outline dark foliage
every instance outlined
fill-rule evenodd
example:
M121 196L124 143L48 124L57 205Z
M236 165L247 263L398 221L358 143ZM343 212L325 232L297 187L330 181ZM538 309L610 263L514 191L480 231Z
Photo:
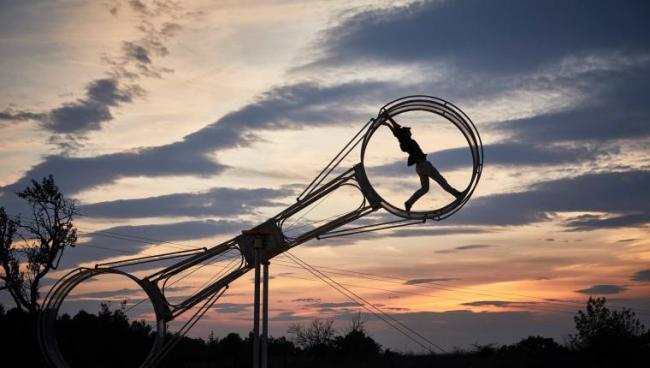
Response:
M298 345L283 337L269 339L269 368L326 367L379 367L419 368L430 367L483 367L487 368L542 367L586 367L640 366L639 362L647 362L650 357L650 334L640 325L632 312L615 312L606 310L605 300L589 300L586 311L575 315L577 334L574 342L567 347L560 345L552 339L538 336L531 336L511 345L497 347L493 345L475 345L472 351L456 351L443 355L398 353L383 349L363 330L363 323L355 322L341 334L337 335L330 322L321 320L301 327L303 334L320 339L324 345L320 347L311 343ZM136 367L146 356L152 344L151 328L141 321L129 321L121 307L113 311L105 304L97 315L82 311L72 317L65 315L58 321L58 337L61 349L72 367ZM251 366L252 345L250 336L244 338L234 332L219 339L211 334L207 340L185 337L165 360L162 367L183 367L194 368L213 367L234 368ZM3 352L11 352L12 356L20 357L21 367L45 367L37 347L34 315L16 308L7 311L0 305L0 344ZM620 339L626 342L624 346L612 339ZM609 341L609 345L603 345L602 341ZM308 331L315 328L319 331Z

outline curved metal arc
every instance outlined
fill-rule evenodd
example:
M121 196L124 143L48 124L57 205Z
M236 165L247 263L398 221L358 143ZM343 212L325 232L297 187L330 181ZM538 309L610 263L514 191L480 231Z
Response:
M58 368L68 368L69 366L62 355L59 349L55 326L56 320L60 308L67 295L78 285L82 282L88 279L102 274L111 273L127 277L133 281L144 290L151 301L155 300L154 292L146 283L134 276L126 272L120 270L109 268L78 268L67 274L65 277L61 278L54 288L50 290L44 302L43 308L38 319L38 335L39 343L49 365ZM162 347L163 341L166 332L165 313L160 304L152 303L156 317L156 328L154 336L154 341L148 356L145 361L155 354Z
M444 117L455 125L462 133L470 147L472 155L473 166L472 175L466 188L464 197L459 201L455 201L435 210L427 211L412 211L408 213L403 209L393 205L377 194L381 201L381 206L390 213L402 218L421 220L431 219L437 221L447 218L462 208L469 199L473 193L482 172L483 158L483 147L478 132L470 119L463 112L450 102L434 97L422 95L415 95L401 98L392 101L382 107L375 121L368 129L365 135L361 150L362 169L366 172L363 164L367 147L373 135L386 121L388 117L396 116L409 111L428 111Z

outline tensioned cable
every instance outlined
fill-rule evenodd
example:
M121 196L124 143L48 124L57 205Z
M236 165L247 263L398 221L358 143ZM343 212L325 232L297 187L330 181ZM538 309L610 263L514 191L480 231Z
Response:
M366 304L361 303L352 296L348 294L344 291L338 287L328 281L306 267L302 267L306 270L311 273L316 277L355 303L359 305L384 322L391 327L395 329L402 334L417 344L421 347L426 350L431 351L431 349L398 327L393 325L392 323L365 305ZM297 261L296 264L300 264Z
M323 203L324 200L330 196L333 192L329 192L331 193L328 193L315 204L308 210L294 221L290 224L288 226L285 230L283 224L282 228L283 226L283 231L290 231L295 229L294 226L297 223L319 206L319 205ZM297 228L299 228L310 225L311 224L307 224Z
M315 188L322 183L322 182L352 151L362 140L359 136L375 119L373 118L368 121L348 142L335 156L321 171L309 184L297 198L300 200L302 196L307 196L313 192ZM356 141L352 147L348 147L355 141ZM341 154L347 150L347 151L342 157ZM336 160L336 164L332 165ZM326 170L328 172L323 174Z
M389 292L395 294L413 295L430 297L440 299L465 302L466 300L458 298L443 296L428 294L398 290L375 287L364 285L352 284L342 282L339 284L351 287L356 287L365 289ZM529 303L518 301L510 301L512 302L516 302L527 305L517 306L519 305L511 305L508 307L519 308L526 308L533 309L545 312L554 312L574 315L574 312L560 309L553 309ZM281 277L300 279L314 281L314 279L311 279L302 277L285 275L281 275ZM281 266L295 268L301 268L284 263L279 265Z
M375 274L360 272L325 266L318 265L319 268L343 272L343 273L359 275L359 277L377 281L386 281L398 284L430 289L438 289L450 291L459 291L476 295L480 295L493 297L497 297L503 299L507 299L504 295L510 295L541 300L547 303L567 306L572 305L579 305L583 307L584 303L576 301L566 300L550 300L545 298L532 296L521 294L504 292L500 292L500 294L489 293L489 291L475 288L466 288L455 286L445 285L433 282L428 282L425 284L404 284L410 280L397 277L383 276ZM617 305L609 305L614 308L624 308L647 313L638 313L643 315L647 315L648 310L641 308L633 308ZM282 261L281 259L277 259L277 261Z
M298 264L302 264L309 270L313 270L314 272L309 271L315 275L319 275L329 280L333 283L337 285L368 305L374 308L377 312L393 321L405 329L417 336L421 339L446 354L446 351L439 346L406 325L385 312L375 305L346 287L339 284L339 283L310 265L298 257L294 255L289 252L285 253L293 260ZM427 349L430 351L432 349Z
M181 278L177 279L170 283L167 287L171 287L182 280L188 277L192 274L205 267L220 267L220 272L216 275L220 275L226 267L229 267L235 259L241 257L238 255L232 257L223 259L224 261L230 259L232 260L228 265L221 267L214 264L217 259L202 265L189 272ZM148 297L143 299L126 309L125 312L129 311L148 300L150 299ZM194 293L200 290L212 281L212 277L209 282L205 283L194 291ZM164 290L165 285L162 289Z
M93 229L88 227L82 227L75 225L74 227L77 229L79 233L84 233L88 235L96 235L108 237L112 237L119 240L129 240L146 244L158 245L177 248L178 249L197 249L185 244L183 244L176 242L164 240L150 238L134 235L123 234L106 230ZM27 222L33 225L37 224L31 219ZM17 218L17 214L11 214L11 216ZM76 214L79 216L86 216L82 214Z

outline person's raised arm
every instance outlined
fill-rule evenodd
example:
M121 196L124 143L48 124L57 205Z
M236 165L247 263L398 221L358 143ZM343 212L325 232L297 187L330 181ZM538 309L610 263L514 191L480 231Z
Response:
M391 130L393 134L393 135L397 137L399 130L401 127L389 114L385 113L384 114L384 115L386 119L389 123L385 123Z

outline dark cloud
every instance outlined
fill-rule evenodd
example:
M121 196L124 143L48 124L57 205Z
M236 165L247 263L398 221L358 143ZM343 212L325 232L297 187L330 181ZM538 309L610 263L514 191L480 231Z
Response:
M143 95L145 90L131 81L140 77L160 77L161 73L170 71L169 69L153 66L152 55L164 56L169 54L164 42L176 34L182 28L178 23L165 22L158 30L150 20L161 15L173 17L175 12L180 8L172 1L156 1L149 7L137 0L128 2L134 11L142 16L137 28L144 34L139 40L122 42L122 53L118 56L107 56L103 59L110 67L106 74L110 77L93 80L85 87L85 96L75 101L65 103L46 112L35 112L25 109L15 112L8 109L0 113L0 120L22 121L29 120L40 120L42 127L55 134L82 136L88 132L101 129L103 124L113 119L111 109L126 103L131 103L134 97ZM69 142L65 143L65 139L52 139L51 142L59 144L64 150L76 146ZM119 2L106 3L113 15L118 14Z
M573 83L578 85L588 97L574 106L564 111L542 114L526 118L509 121L495 126L496 131L511 135L511 139L534 144L556 144L560 142L579 142L583 145L589 142L600 142L621 139L642 139L650 136L650 108L645 98L650 90L650 63L644 60L641 64L624 67L619 71L594 72L576 77Z
M439 2L418 2L410 6L364 11L351 16L325 34L320 44L323 56L314 65L340 65L355 63L383 61L387 63L420 61L428 63L437 61L476 72L512 73L531 69L566 56L586 53L608 49L630 52L648 50L649 46L647 40L650 35L646 22L650 14L650 6L644 2L628 3L624 12L612 1L592 1L588 5L578 1L528 3L514 0L501 1L497 4L480 1L463 0Z
M40 121L46 118L45 114L26 111L18 111L11 109L7 109L0 112L0 120L13 121Z
M431 283L437 282L441 282L454 281L459 280L459 278L419 278L417 279L410 279L404 282L405 285L417 285Z
M640 213L634 214L620 216L606 217L595 215L582 215L567 220L563 225L573 231L589 231L593 230L614 228L631 227L638 227L650 223L650 213Z
M218 303L213 306L213 309L220 313L236 313L243 312L248 310L252 307L252 303Z
M297 299L293 299L292 302L309 303L318 303L322 300L319 298L299 298Z
M274 322L275 321L281 322L279 321L289 322L300 321L309 320L313 319L313 317L308 315L298 315L293 311L280 311L282 312L276 314L273 318Z
M632 279L632 280L642 282L650 282L650 269L646 270L639 271L633 274Z
M455 248L436 251L436 253L454 253L460 251L479 249L494 247L494 245L478 244L470 244L472 245L467 245L455 247Z
M491 300L487 301L478 301L463 303L461 305L476 307L488 306L501 307L505 307L516 306L536 304L538 303L534 302L520 302L506 301Z
M66 103L47 112L38 112L6 110L0 113L0 120L24 121L29 120L39 121L43 127L54 133L83 133L101 128L101 124L114 119L110 112L110 107L116 107L123 103L130 103L134 97L142 94L143 90L138 85L121 85L117 79L105 78L92 81L86 85L85 97L74 102Z
M138 87L130 86L122 87L116 79L99 79L88 83L86 90L87 99L109 106L116 106L122 103L131 103L134 97L142 93Z
M650 193L647 189L650 185L650 171L628 171L626 172L609 172L585 175L537 183L524 192L497 194L472 199L467 206L453 217L445 221L449 223L463 224L498 225L522 225L534 222L549 220L554 212L602 212L628 214L647 211L646 204L650 202Z
M234 235L243 229L250 227L250 223L231 221L219 221L208 220L204 221L191 221L166 224L122 226L114 227L93 232L88 232L81 228L81 238L76 247L67 250L62 258L62 268L73 267L81 263L98 261L110 257L135 255L146 247L159 244L161 253L182 249L184 245L166 245L165 242L171 242L198 239L224 235ZM206 244L210 246L215 244Z
M617 153L617 149L611 149L607 150L603 148L589 145L576 146L568 145L540 145L517 142L504 142L500 143L488 144L483 146L487 163L491 166L502 166L507 167L528 166L533 167L537 166L566 165L595 161L599 158L610 154ZM468 148L463 147L434 152L427 155L429 159L441 172L460 169L471 170L472 165L471 154ZM406 166L404 159L394 162L375 167L367 167L368 176L385 176L408 175L413 173L413 168Z
M391 233L382 235L397 237L421 237L440 236L460 234L475 234L490 233L492 230L486 227L470 227L466 226L458 227L445 227L435 226L431 224L424 224L419 226L413 226L408 229L402 229L394 231Z
M575 290L575 292L590 295L603 295L618 294L626 290L627 288L623 286L615 285L610 285L602 284L600 285L595 285L591 287L584 289L579 290Z
M123 288L118 290L104 291L75 294L72 296L76 299L89 298L96 298L117 297L115 296L121 297L126 295L143 294L144 296L144 291L140 289L131 289Z
M141 1L139 0L129 0L128 2L131 8L135 11L139 13L144 13L142 14L148 15L149 14L147 6Z
M385 83L361 82L327 87L309 83L276 88L262 95L257 101L224 116L217 121L185 137L181 140L167 145L143 148L117 153L83 158L60 156L47 156L44 161L34 166L17 182L5 188L11 190L20 190L28 184L30 179L53 174L64 192L70 194L89 188L104 184L109 184L120 178L139 176L162 176L185 175L205 176L219 174L225 167L207 156L215 150L248 145L258 140L256 133L262 130L293 129L343 122L355 117L361 118L355 108L354 103L368 97L367 90L385 87ZM364 114L365 119L370 114Z
M309 305L309 307L313 307L321 309L333 309L340 308L355 307L359 307L363 305L355 302L324 302L322 303L317 303Z
M154 147L92 157L85 157L47 156L44 161L34 166L25 173L23 177L10 186L3 188L5 192L22 189L27 186L32 178L38 178L53 174L61 190L68 195L72 195L82 190L95 187L101 185L110 184L123 177L189 175L201 176L214 175L223 171L227 167L214 161L205 155L173 150L168 147Z
M226 114L216 122L194 133L187 135L180 144L187 147L196 147L200 150L211 150L249 144L258 140L255 133L262 130L301 129L308 127L338 124L370 117L374 112L359 113L355 104L371 99L382 102L382 97L373 96L372 90L383 91L391 85L386 82L352 82L331 86L324 86L314 83L305 82L286 86L276 87L263 94L255 101L236 111Z
M231 216L254 213L260 207L278 206L284 204L278 201L292 194L292 191L284 189L270 189L264 188L252 189L214 188L206 192L198 193L181 193L138 199L120 200L83 205L78 208L85 216L108 218L126 218L176 216Z
M545 142L550 143L584 141L606 141L618 139L636 139L650 136L650 111L647 106L638 109L624 103L625 109L613 109L609 106L586 107L567 111L536 116L529 118L511 121L499 125L497 129L505 133L512 134L514 139L529 142ZM607 102L614 106L619 101L611 100Z

